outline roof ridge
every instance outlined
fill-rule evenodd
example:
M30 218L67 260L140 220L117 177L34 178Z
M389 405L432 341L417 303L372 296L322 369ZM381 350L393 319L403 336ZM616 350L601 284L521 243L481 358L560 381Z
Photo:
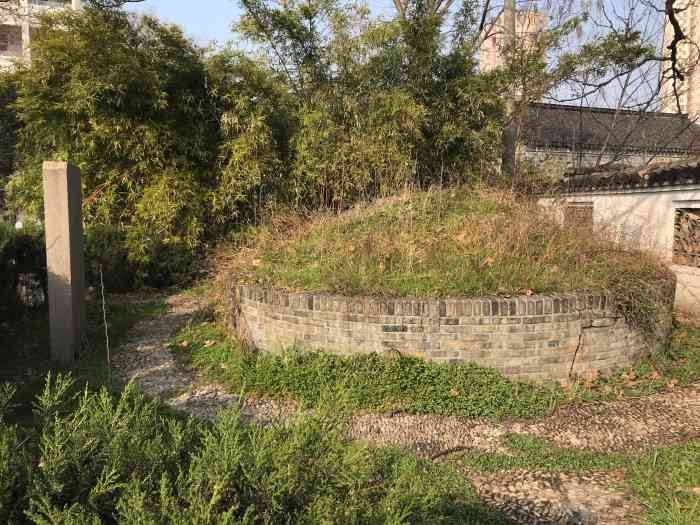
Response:
M661 117L667 117L671 118L676 117L688 118L688 113L680 113L656 111L650 111L623 109L610 108L598 106L580 106L542 102L531 102L527 104L531 107L537 107L557 109L562 110L579 112L602 113L612 114L616 113L638 115L651 115Z

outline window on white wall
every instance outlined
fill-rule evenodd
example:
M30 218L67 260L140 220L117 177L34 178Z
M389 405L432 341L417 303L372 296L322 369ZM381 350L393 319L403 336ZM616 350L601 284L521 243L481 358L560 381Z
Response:
M8 28L0 26L0 52L5 52L9 50L10 40L10 34Z
M687 208L677 208L675 215L673 253L673 263L686 266L700 267L700 208L695 209Z
M565 226L592 229L593 225L593 202L587 202L583 203L579 202L571 202L566 204L564 211L564 222Z

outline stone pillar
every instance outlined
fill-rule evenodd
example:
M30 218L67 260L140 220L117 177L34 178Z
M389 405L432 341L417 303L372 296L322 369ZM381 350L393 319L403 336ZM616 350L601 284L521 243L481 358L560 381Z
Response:
M31 52L30 48L31 44L31 30L30 19L32 15L31 6L27 0L20 0L20 10L21 14L20 23L22 39L22 43L23 57L26 62L30 62L31 58Z
M44 204L48 281L48 291L51 349L51 358L63 364L71 364L80 349L85 327L83 231L81 211L82 199L80 173L77 168L65 162L44 162L43 171Z

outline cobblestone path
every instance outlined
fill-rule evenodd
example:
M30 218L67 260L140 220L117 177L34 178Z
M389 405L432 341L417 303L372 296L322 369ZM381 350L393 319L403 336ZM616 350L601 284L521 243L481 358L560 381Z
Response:
M438 461L448 461L451 452L479 451L508 453L501 440L507 433L527 433L546 440L556 446L606 452L610 451L641 452L654 446L666 446L700 437L700 386L689 388L630 400L565 407L548 416L532 420L515 420L497 424L484 420L428 415L394 414L363 414L353 416L349 422L349 437L377 446L397 445L420 456ZM219 384L205 382L197 373L179 366L168 347L169 339L207 305L185 294L168 297L168 312L157 318L148 318L137 324L113 359L114 367L125 381L134 380L146 394L160 399L168 405L200 418L213 419L220 410L240 403L244 419L262 424L288 417L296 411L293 403L282 404L272 400L249 398L241 400ZM525 524L600 525L634 525L641 510L624 487L624 472L589 472L585 474L515 470L490 474L473 471L462 465L462 471L483 499L502 510L513 522Z

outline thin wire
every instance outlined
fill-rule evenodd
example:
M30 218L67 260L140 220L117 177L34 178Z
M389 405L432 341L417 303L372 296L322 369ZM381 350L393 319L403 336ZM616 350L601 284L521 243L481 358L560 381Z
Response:
M106 348L107 356L107 364L108 386L111 390L111 365L110 348L108 330L104 285L103 279L102 264L99 267L101 290L102 307L103 317L103 321L105 333Z

